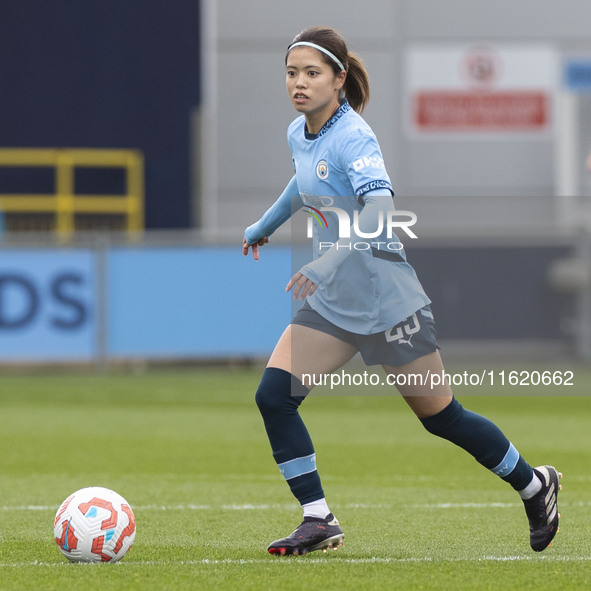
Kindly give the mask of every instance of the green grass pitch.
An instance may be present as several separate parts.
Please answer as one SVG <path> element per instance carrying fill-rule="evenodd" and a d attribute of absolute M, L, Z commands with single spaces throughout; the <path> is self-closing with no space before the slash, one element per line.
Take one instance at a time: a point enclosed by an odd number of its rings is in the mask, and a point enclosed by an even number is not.
<path fill-rule="evenodd" d="M 576 389 L 556 388 L 547 396 L 519 396 L 518 388 L 497 389 L 502 396 L 462 396 L 470 388 L 457 389 L 464 405 L 495 420 L 531 464 L 551 463 L 564 473 L 560 502 L 561 530 L 552 546 L 539 555 L 529 549 L 526 518 L 519 499 L 512 489 L 480 466 L 463 451 L 428 434 L 397 396 L 312 396 L 301 409 L 315 441 L 319 468 L 328 500 L 345 531 L 345 545 L 338 550 L 299 557 L 273 557 L 266 552 L 267 543 L 292 531 L 302 517 L 274 463 L 253 398 L 261 369 L 217 369 L 150 370 L 145 373 L 79 374 L 40 373 L 0 375 L 0 590 L 17 589 L 227 589 L 279 590 L 299 589 L 582 589 L 591 586 L 591 397 L 591 371 L 579 367 L 575 373 Z M 72 491 L 91 485 L 113 488 L 131 503 L 138 523 L 135 544 L 121 563 L 100 565 L 69 564 L 53 542 L 53 517 L 61 501 Z"/>

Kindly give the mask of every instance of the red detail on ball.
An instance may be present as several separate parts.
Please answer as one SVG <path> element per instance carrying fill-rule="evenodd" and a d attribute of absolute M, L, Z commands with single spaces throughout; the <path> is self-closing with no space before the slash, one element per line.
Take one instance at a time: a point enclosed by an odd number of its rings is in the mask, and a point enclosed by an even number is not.
<path fill-rule="evenodd" d="M 100 556 L 102 562 L 107 562 L 111 560 L 111 556 L 107 555 L 102 552 L 104 541 L 105 536 L 97 536 L 93 541 L 91 549 L 91 552 Z"/>
<path fill-rule="evenodd" d="M 66 499 L 62 505 L 62 506 L 55 518 L 54 523 L 54 527 L 57 525 L 61 517 L 66 510 L 75 494 L 72 494 Z"/>
<path fill-rule="evenodd" d="M 125 538 L 130 536 L 134 533 L 136 528 L 134 515 L 129 505 L 123 504 L 121 506 L 123 512 L 127 514 L 129 520 L 129 524 L 124 529 L 121 534 L 113 550 L 116 555 L 121 549 Z"/>
<path fill-rule="evenodd" d="M 101 529 L 105 530 L 114 528 L 117 524 L 118 516 L 117 512 L 110 501 L 108 501 L 95 497 L 88 502 L 79 504 L 79 509 L 85 516 L 92 506 L 106 509 L 111 513 L 110 517 L 104 520 L 101 524 Z"/>
<path fill-rule="evenodd" d="M 77 548 L 78 540 L 75 534 L 74 528 L 70 521 L 63 521 L 61 525 L 62 525 L 62 532 L 60 538 L 54 538 L 57 544 L 64 552 L 68 552 Z"/>

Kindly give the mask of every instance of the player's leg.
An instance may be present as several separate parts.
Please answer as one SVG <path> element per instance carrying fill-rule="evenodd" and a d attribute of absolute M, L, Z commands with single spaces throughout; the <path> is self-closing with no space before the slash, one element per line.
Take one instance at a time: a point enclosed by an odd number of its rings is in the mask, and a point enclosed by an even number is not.
<path fill-rule="evenodd" d="M 295 323 L 288 326 L 280 338 L 268 361 L 267 366 L 281 369 L 288 372 L 307 384 L 308 392 L 315 381 L 307 376 L 323 376 L 331 373 L 340 368 L 358 352 L 352 341 L 348 342 L 321 329 Z"/>
<path fill-rule="evenodd" d="M 311 551 L 335 546 L 342 542 L 343 536 L 342 530 L 328 508 L 316 466 L 316 456 L 310 435 L 298 411 L 300 405 L 317 379 L 305 378 L 331 373 L 346 363 L 356 352 L 356 348 L 347 342 L 319 330 L 297 324 L 290 324 L 282 335 L 267 365 L 256 394 L 256 401 L 262 416 L 275 459 L 292 492 L 303 507 L 304 520 L 292 535 L 274 542 L 269 547 L 269 552 L 281 554 L 301 554 Z"/>
<path fill-rule="evenodd" d="M 385 366 L 387 373 L 397 376 L 404 375 L 423 376 L 423 379 L 415 379 L 412 384 L 399 385 L 398 389 L 413 411 L 428 431 L 452 442 L 469 452 L 481 464 L 508 482 L 517 490 L 521 491 L 537 480 L 532 469 L 496 425 L 489 419 L 465 409 L 454 397 L 449 384 L 445 383 L 432 389 L 427 377 L 434 375 L 443 375 L 444 369 L 438 350 L 399 367 Z M 396 377 L 396 383 L 400 384 L 406 381 Z M 540 487 L 539 481 L 535 486 Z"/>
<path fill-rule="evenodd" d="M 561 475 L 552 466 L 542 466 L 534 469 L 530 466 L 498 427 L 490 420 L 465 408 L 454 398 L 449 384 L 443 383 L 435 389 L 431 388 L 428 377 L 433 375 L 444 376 L 444 369 L 439 353 L 436 351 L 399 367 L 383 366 L 390 375 L 421 375 L 423 379 L 414 381 L 412 385 L 399 386 L 398 389 L 415 414 L 429 432 L 448 440 L 461 447 L 473 456 L 478 462 L 511 485 L 520 495 L 524 502 L 530 525 L 530 542 L 533 550 L 540 551 L 548 546 L 558 530 L 557 494 L 561 486 L 557 483 Z M 406 381 L 397 379 L 397 383 Z"/>

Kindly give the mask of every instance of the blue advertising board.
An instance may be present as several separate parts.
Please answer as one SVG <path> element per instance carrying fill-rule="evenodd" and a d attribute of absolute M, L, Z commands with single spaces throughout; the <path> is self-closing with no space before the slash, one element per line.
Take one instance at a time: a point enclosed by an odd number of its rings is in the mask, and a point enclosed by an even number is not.
<path fill-rule="evenodd" d="M 0 250 L 0 365 L 15 362 L 87 361 L 94 362 L 109 359 L 145 358 L 150 359 L 246 357 L 268 355 L 290 319 L 292 299 L 282 290 L 290 277 L 290 251 L 286 248 L 267 249 L 258 263 L 242 256 L 240 248 L 207 248 L 190 246 L 157 248 L 144 246 L 136 248 L 112 248 L 102 251 L 49 248 L 41 250 L 13 249 Z"/>
<path fill-rule="evenodd" d="M 239 247 L 175 247 L 145 248 L 113 249 L 107 254 L 108 282 L 107 309 L 107 349 L 111 356 L 120 358 L 141 356 L 146 358 L 235 357 L 268 355 L 291 318 L 291 298 L 283 290 L 290 276 L 290 249 L 286 248 L 265 249 L 259 262 L 243 256 Z"/>
<path fill-rule="evenodd" d="M 0 365 L 28 362 L 101 362 L 137 359 L 160 360 L 193 359 L 262 358 L 269 355 L 294 312 L 291 294 L 284 291 L 293 269 L 299 269 L 310 253 L 284 246 L 262 249 L 260 261 L 242 255 L 240 247 L 210 247 L 190 245 L 158 247 L 145 244 L 84 250 L 50 247 L 43 249 L 0 248 Z M 514 248 L 429 248 L 413 250 L 412 262 L 434 304 L 441 339 L 561 339 L 560 302 L 547 283 L 547 270 L 552 261 L 569 256 L 569 247 L 518 247 Z M 499 278 L 520 275 L 519 298 Z M 498 309 L 498 314 L 482 314 L 482 310 Z M 455 285 L 452 298 L 448 286 Z"/>
<path fill-rule="evenodd" d="M 591 92 L 591 58 L 585 59 L 572 59 L 566 62 L 564 68 L 564 82 L 566 87 L 573 92 Z"/>
<path fill-rule="evenodd" d="M 92 360 L 96 346 L 95 297 L 95 256 L 90 250 L 2 250 L 0 258 L 0 362 L 15 360 L 23 361 Z"/>

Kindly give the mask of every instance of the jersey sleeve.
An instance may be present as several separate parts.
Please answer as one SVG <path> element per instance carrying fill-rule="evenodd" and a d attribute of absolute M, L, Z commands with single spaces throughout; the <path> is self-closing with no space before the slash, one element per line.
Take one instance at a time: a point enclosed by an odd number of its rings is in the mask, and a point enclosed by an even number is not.
<path fill-rule="evenodd" d="M 393 191 L 391 181 L 388 175 L 377 139 L 371 130 L 357 130 L 350 137 L 343 151 L 343 167 L 346 171 L 356 196 L 360 197 L 369 192 L 380 189 L 388 190 L 393 195 Z"/>
<path fill-rule="evenodd" d="M 245 230 L 245 238 L 248 244 L 255 244 L 259 240 L 265 236 L 270 236 L 273 232 L 293 215 L 303 204 L 300 196 L 296 179 L 294 175 L 276 202 L 268 209 L 260 219 Z"/>

